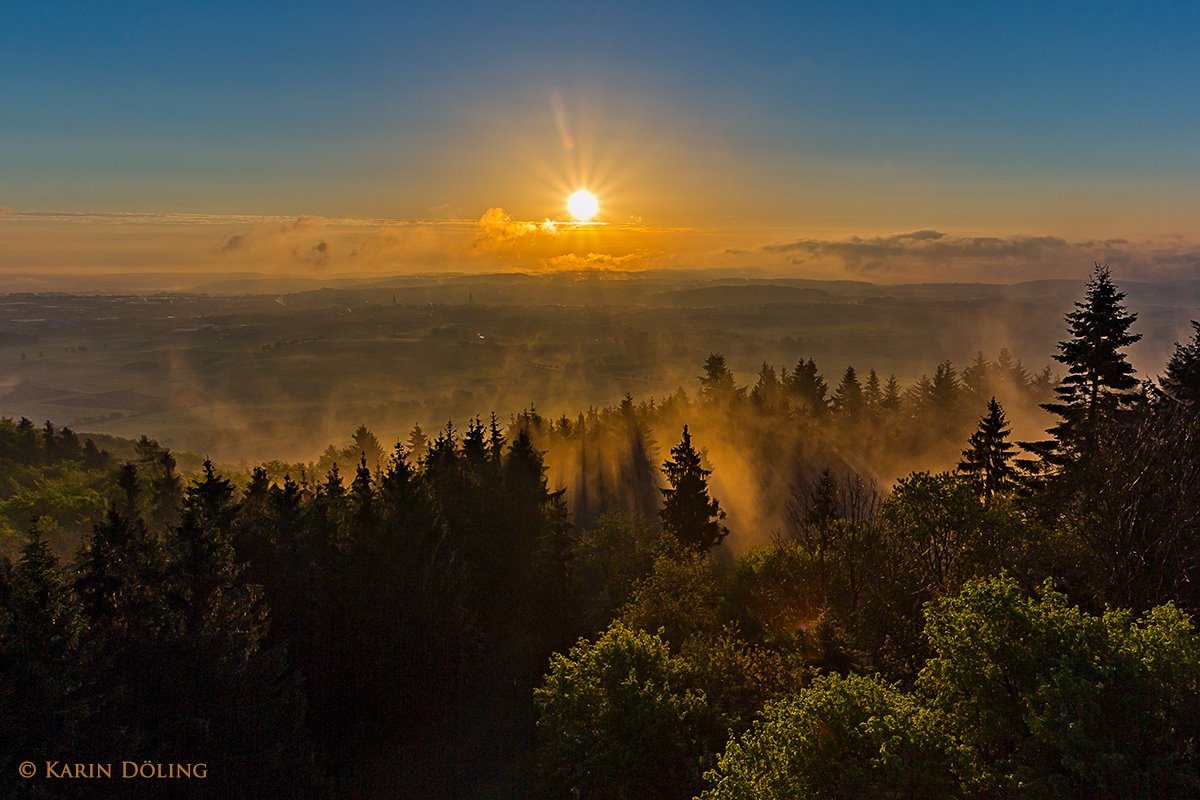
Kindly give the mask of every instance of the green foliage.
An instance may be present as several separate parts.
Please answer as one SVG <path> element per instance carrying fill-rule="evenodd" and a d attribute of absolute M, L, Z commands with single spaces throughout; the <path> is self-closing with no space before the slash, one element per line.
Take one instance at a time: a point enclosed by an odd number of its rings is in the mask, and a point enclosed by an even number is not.
<path fill-rule="evenodd" d="M 746 641 L 734 627 L 727 627 L 716 633 L 700 632 L 689 637 L 680 648 L 679 655 L 687 664 L 690 684 L 704 693 L 709 704 L 700 738 L 706 759 L 720 752 L 730 736 L 743 733 L 767 703 L 792 695 L 801 690 L 809 674 L 801 649 L 775 649 Z"/>
<path fill-rule="evenodd" d="M 949 473 L 916 472 L 899 481 L 880 508 L 880 517 L 897 561 L 895 565 L 904 572 L 903 582 L 916 592 L 941 592 L 957 589 L 966 578 L 991 570 L 999 563 L 1006 563 L 1005 520 L 1001 520 L 980 503 L 973 480 Z"/>
<path fill-rule="evenodd" d="M 1141 610 L 1169 600 L 1179 601 L 1192 611 L 1200 608 L 1200 418 L 1184 404 L 1165 399 L 1128 412 L 1123 424 L 1104 428 L 1096 435 L 1086 475 L 1052 511 L 1052 523 L 1066 566 L 1056 570 L 1080 596 Z"/>
<path fill-rule="evenodd" d="M 658 632 L 668 641 L 677 647 L 690 636 L 697 633 L 715 633 L 720 627 L 720 612 L 723 602 L 720 583 L 709 555 L 683 548 L 676 543 L 656 559 L 651 573 L 635 584 L 630 599 L 619 611 L 617 617 L 623 624 L 649 632 Z"/>
<path fill-rule="evenodd" d="M 561 794 L 605 800 L 639 800 L 646 797 L 683 799 L 693 796 L 699 777 L 699 755 L 695 732 L 707 705 L 703 694 L 688 687 L 688 665 L 683 659 L 671 655 L 667 643 L 654 635 L 615 622 L 593 643 L 581 639 L 567 654 L 553 656 L 544 684 L 535 691 L 543 771 L 551 789 Z"/>
<path fill-rule="evenodd" d="M 954 771 L 953 749 L 936 716 L 905 694 L 876 678 L 829 675 L 816 678 L 811 686 L 791 698 L 768 705 L 763 720 L 742 737 L 730 742 L 716 769 L 705 775 L 713 786 L 701 795 L 701 800 L 857 800 L 864 797 L 906 799 L 959 797 Z"/>
<path fill-rule="evenodd" d="M 602 629 L 612 617 L 614 612 L 630 598 L 636 582 L 651 573 L 657 559 L 670 544 L 663 541 L 661 527 L 649 521 L 610 512 L 601 516 L 594 526 L 578 532 L 571 543 L 570 568 L 583 600 L 582 617 L 586 626 L 595 631 Z"/>
<path fill-rule="evenodd" d="M 977 796 L 1158 798 L 1194 796 L 1200 790 L 1194 748 L 1200 729 L 1200 644 L 1189 618 L 1172 606 L 1159 607 L 1138 620 L 1126 611 L 1106 613 L 1102 618 L 1085 614 L 1046 585 L 1036 598 L 1027 597 L 1010 577 L 1000 577 L 970 583 L 961 595 L 939 601 L 929 608 L 926 630 L 933 656 L 920 674 L 918 688 L 970 755 L 966 783 Z"/>
<path fill-rule="evenodd" d="M 737 611 L 740 623 L 749 630 L 770 639 L 786 639 L 814 628 L 826 609 L 826 598 L 821 590 L 818 565 L 815 558 L 799 542 L 783 542 L 751 550 L 738 560 L 731 582 L 731 604 Z"/>

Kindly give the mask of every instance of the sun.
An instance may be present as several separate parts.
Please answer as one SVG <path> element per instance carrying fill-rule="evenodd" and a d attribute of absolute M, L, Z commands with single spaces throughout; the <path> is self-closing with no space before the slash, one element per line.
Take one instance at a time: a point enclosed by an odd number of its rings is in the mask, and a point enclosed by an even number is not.
<path fill-rule="evenodd" d="M 599 203 L 595 195 L 583 188 L 572 193 L 567 200 L 567 208 L 569 212 L 577 221 L 584 222 L 591 220 L 599 212 Z"/>

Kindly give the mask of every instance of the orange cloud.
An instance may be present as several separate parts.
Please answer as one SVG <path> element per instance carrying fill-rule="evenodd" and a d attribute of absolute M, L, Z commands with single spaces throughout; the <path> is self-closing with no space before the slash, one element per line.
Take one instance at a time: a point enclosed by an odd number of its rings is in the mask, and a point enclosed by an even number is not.
<path fill-rule="evenodd" d="M 481 217 L 478 224 L 479 228 L 479 237 L 476 243 L 476 248 L 487 248 L 494 249 L 498 247 L 511 244 L 529 235 L 538 233 L 539 227 L 536 223 L 514 221 L 510 215 L 501 208 L 493 207 L 488 209 Z"/>
<path fill-rule="evenodd" d="M 657 251 L 649 250 L 639 250 L 621 255 L 590 252 L 586 254 L 569 253 L 551 257 L 543 262 L 548 269 L 559 271 L 601 270 L 624 271 L 634 271 L 654 266 L 663 255 Z"/>

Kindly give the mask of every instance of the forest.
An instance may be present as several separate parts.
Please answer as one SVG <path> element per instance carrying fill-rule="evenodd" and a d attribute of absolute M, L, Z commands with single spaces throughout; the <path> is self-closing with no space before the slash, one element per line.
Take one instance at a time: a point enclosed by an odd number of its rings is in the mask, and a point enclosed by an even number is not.
<path fill-rule="evenodd" d="M 17 776 L 20 762 L 207 764 L 203 781 L 89 781 L 88 796 L 275 798 L 756 798 L 1190 798 L 1200 794 L 1200 490 L 1200 322 L 1155 379 L 1140 378 L 1126 351 L 1139 340 L 1138 319 L 1107 267 L 1097 266 L 1067 316 L 1052 368 L 1032 372 L 1004 348 L 959 367 L 946 359 L 914 383 L 848 364 L 824 375 L 813 358 L 761 366 L 753 383 L 741 387 L 722 352 L 710 353 L 692 384 L 673 393 L 545 418 L 533 404 L 509 419 L 479 415 L 384 446 L 365 425 L 310 463 L 265 462 L 252 468 L 189 465 L 157 441 L 89 437 L 50 422 L 0 420 L 0 507 L 7 557 L 0 566 L 0 790 L 13 798 L 79 797 L 72 781 Z M 1045 419 L 1046 433 L 1020 442 L 1012 429 Z"/>

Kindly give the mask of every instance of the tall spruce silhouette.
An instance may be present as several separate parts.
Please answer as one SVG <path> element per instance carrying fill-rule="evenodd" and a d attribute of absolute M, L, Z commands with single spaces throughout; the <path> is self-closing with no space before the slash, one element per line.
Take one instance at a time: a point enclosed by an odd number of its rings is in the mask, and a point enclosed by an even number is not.
<path fill-rule="evenodd" d="M 1008 440 L 1010 430 L 1001 406 L 993 395 L 987 406 L 987 411 L 981 419 L 977 430 L 969 437 L 968 446 L 962 453 L 963 458 L 958 467 L 959 471 L 977 478 L 984 499 L 990 499 L 996 492 L 1001 491 L 1011 484 L 1017 473 L 1011 462 L 1016 449 Z"/>
<path fill-rule="evenodd" d="M 717 500 L 709 497 L 706 478 L 712 473 L 702 467 L 700 456 L 692 445 L 688 426 L 684 424 L 681 442 L 671 450 L 671 459 L 664 462 L 663 466 L 670 488 L 660 490 L 664 496 L 664 505 L 660 512 L 664 530 L 673 534 L 682 542 L 703 552 L 718 544 L 730 532 L 720 521 L 726 517 Z"/>
<path fill-rule="evenodd" d="M 1058 344 L 1059 352 L 1053 358 L 1068 367 L 1068 373 L 1055 389 L 1057 400 L 1042 404 L 1043 408 L 1060 417 L 1060 421 L 1047 431 L 1054 439 L 1025 445 L 1042 459 L 1045 466 L 1053 470 L 1087 457 L 1094 447 L 1099 427 L 1112 418 L 1120 408 L 1135 403 L 1139 396 L 1135 391 L 1139 384 L 1122 349 L 1140 340 L 1141 335 L 1128 332 L 1137 315 L 1126 311 L 1122 303 L 1126 295 L 1113 284 L 1108 266 L 1096 264 L 1092 277 L 1087 283 L 1085 296 L 1066 317 L 1071 338 Z"/>
<path fill-rule="evenodd" d="M 1177 344 L 1166 366 L 1166 373 L 1162 380 L 1162 389 L 1173 399 L 1195 406 L 1200 406 L 1200 322 L 1191 321 L 1195 337 L 1187 344 Z"/>

